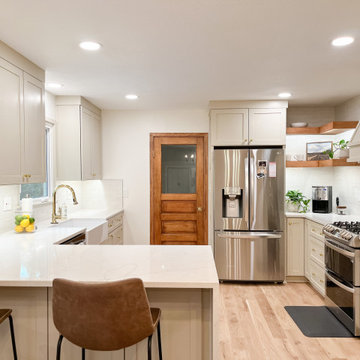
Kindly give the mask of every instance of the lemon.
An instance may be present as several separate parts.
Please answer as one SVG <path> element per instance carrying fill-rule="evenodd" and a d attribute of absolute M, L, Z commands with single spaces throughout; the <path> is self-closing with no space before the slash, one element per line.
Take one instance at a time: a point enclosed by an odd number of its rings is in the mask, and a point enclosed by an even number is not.
<path fill-rule="evenodd" d="M 21 221 L 20 224 L 21 227 L 26 228 L 28 225 L 29 227 L 30 222 L 29 219 L 25 219 Z"/>
<path fill-rule="evenodd" d="M 23 219 L 27 219 L 25 218 L 29 219 L 30 217 L 30 215 L 24 214 L 23 215 Z"/>
<path fill-rule="evenodd" d="M 29 225 L 25 228 L 26 232 L 33 232 L 34 230 L 34 226 L 35 225 L 31 224 Z"/>
<path fill-rule="evenodd" d="M 15 221 L 20 223 L 23 218 L 21 215 L 17 215 L 16 217 L 15 215 Z"/>
<path fill-rule="evenodd" d="M 15 227 L 15 231 L 19 233 L 22 232 L 23 232 L 24 228 L 22 226 L 18 225 L 16 226 Z"/>

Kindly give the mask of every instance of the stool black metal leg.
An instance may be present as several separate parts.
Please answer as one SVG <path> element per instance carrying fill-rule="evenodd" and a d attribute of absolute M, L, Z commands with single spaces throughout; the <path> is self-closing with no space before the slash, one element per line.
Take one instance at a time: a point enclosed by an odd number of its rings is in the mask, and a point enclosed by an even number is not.
<path fill-rule="evenodd" d="M 158 343 L 159 359 L 160 360 L 162 360 L 162 353 L 161 338 L 160 321 L 161 320 L 159 320 L 157 328 Z"/>
<path fill-rule="evenodd" d="M 151 360 L 152 358 L 152 336 L 151 334 L 148 338 L 148 360 Z"/>
<path fill-rule="evenodd" d="M 17 360 L 17 355 L 15 339 L 14 328 L 13 323 L 13 319 L 11 315 L 9 315 L 10 330 L 11 336 L 12 346 L 13 350 L 13 354 L 14 360 Z"/>
<path fill-rule="evenodd" d="M 82 348 L 82 360 L 85 360 L 85 348 Z"/>
<path fill-rule="evenodd" d="M 60 335 L 58 340 L 57 347 L 56 360 L 60 360 L 61 346 L 63 338 L 63 337 L 64 336 Z"/>

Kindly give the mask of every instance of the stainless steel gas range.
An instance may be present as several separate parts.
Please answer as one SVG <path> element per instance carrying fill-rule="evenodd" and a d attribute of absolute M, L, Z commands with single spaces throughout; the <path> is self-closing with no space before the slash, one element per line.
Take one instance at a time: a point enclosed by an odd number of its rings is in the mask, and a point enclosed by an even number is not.
<path fill-rule="evenodd" d="M 335 223 L 324 226 L 323 231 L 325 238 L 325 256 L 326 278 L 326 307 L 356 336 L 360 336 L 360 222 L 335 222 Z"/>

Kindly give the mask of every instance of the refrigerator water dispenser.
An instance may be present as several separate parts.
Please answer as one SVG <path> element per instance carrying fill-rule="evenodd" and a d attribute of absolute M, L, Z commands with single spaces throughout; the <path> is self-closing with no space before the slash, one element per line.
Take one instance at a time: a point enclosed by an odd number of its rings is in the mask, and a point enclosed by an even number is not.
<path fill-rule="evenodd" d="M 222 217 L 225 218 L 241 218 L 243 217 L 242 194 L 242 189 L 238 188 L 225 188 L 223 189 L 222 190 L 222 207 L 223 211 Z"/>

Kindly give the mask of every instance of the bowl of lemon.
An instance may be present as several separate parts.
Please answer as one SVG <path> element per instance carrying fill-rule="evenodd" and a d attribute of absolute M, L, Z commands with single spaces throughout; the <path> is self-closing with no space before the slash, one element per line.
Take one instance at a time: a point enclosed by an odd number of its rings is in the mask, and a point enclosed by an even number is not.
<path fill-rule="evenodd" d="M 31 233 L 35 231 L 36 231 L 35 221 L 34 217 L 31 216 L 31 214 L 17 214 L 19 215 L 15 215 L 15 227 L 14 229 L 16 233 Z"/>

